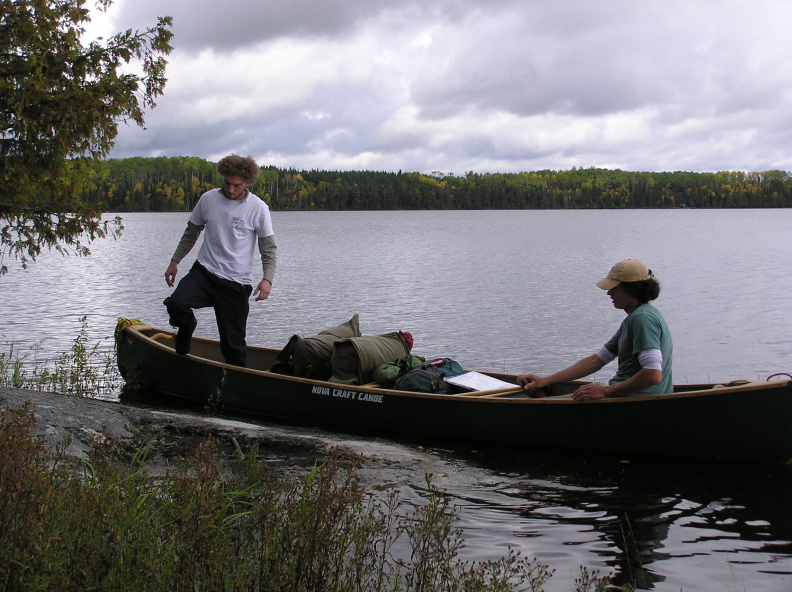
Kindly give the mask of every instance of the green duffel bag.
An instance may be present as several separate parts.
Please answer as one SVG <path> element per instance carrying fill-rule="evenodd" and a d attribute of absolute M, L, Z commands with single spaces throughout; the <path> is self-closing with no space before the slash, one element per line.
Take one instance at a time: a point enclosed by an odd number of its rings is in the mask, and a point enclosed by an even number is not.
<path fill-rule="evenodd" d="M 385 363 L 376 368 L 372 375 L 372 380 L 385 388 L 392 388 L 399 377 L 413 367 L 426 361 L 425 358 L 410 354 L 409 355 L 394 361 Z"/>
<path fill-rule="evenodd" d="M 373 371 L 379 366 L 387 361 L 402 358 L 409 353 L 408 341 L 402 333 L 397 332 L 373 336 L 366 336 L 343 339 L 335 342 L 333 355 L 330 361 L 332 376 L 327 380 L 331 382 L 350 385 L 360 385 L 371 382 Z"/>
<path fill-rule="evenodd" d="M 349 321 L 338 326 L 326 329 L 316 335 L 304 338 L 299 335 L 293 335 L 287 344 L 277 356 L 278 362 L 271 368 L 272 372 L 320 380 L 327 380 L 332 373 L 330 361 L 334 352 L 333 345 L 337 340 L 360 336 L 359 317 L 356 313 Z"/>

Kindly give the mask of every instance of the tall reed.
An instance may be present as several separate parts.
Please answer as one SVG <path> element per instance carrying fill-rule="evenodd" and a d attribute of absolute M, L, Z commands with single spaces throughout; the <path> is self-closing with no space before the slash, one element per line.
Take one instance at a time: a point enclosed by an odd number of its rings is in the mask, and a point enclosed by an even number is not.
<path fill-rule="evenodd" d="M 59 354 L 54 361 L 39 359 L 37 347 L 32 347 L 23 353 L 19 353 L 12 342 L 7 353 L 0 353 L 0 386 L 89 397 L 116 397 L 122 383 L 114 352 L 103 352 L 100 342 L 89 346 L 87 316 L 80 317 L 81 329 L 75 338 L 69 351 Z"/>

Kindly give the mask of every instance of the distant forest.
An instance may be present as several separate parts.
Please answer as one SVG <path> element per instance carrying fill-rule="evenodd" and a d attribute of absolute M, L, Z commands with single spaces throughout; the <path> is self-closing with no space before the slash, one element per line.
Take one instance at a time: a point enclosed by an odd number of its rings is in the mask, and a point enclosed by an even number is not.
<path fill-rule="evenodd" d="M 696 173 L 692 172 L 633 172 L 593 168 L 562 171 L 546 170 L 518 173 L 468 173 L 464 176 L 403 172 L 294 170 L 265 167 L 252 191 L 264 199 L 277 211 L 371 210 L 516 209 L 603 209 L 626 208 L 792 208 L 792 177 L 785 171 Z M 135 158 L 98 161 L 93 168 L 83 196 L 86 201 L 100 204 L 104 212 L 159 211 L 189 211 L 203 192 L 220 185 L 221 178 L 216 171 L 216 163 L 193 157 Z"/>

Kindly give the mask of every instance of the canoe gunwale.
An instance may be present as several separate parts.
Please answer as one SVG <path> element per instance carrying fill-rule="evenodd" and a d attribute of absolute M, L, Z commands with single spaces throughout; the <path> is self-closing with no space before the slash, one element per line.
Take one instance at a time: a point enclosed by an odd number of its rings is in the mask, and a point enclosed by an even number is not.
<path fill-rule="evenodd" d="M 730 386 L 714 383 L 706 383 L 691 385 L 674 385 L 682 390 L 671 393 L 651 395 L 616 397 L 579 401 L 564 397 L 529 398 L 531 397 L 509 398 L 502 395 L 509 394 L 520 394 L 515 384 L 514 389 L 498 389 L 448 395 L 396 390 L 376 385 L 348 385 L 313 379 L 274 373 L 270 371 L 235 366 L 187 353 L 186 358 L 193 359 L 203 364 L 250 374 L 264 376 L 290 382 L 350 389 L 363 392 L 389 393 L 389 395 L 462 401 L 474 400 L 502 404 L 524 404 L 528 403 L 541 405 L 552 404 L 619 404 L 680 398 L 716 396 L 728 392 L 735 393 L 780 388 L 792 384 L 792 380 L 772 380 L 743 382 Z M 177 355 L 172 347 L 159 341 L 160 337 L 175 338 L 175 332 L 163 330 L 146 325 L 130 325 L 124 330 L 137 334 L 141 339 L 171 355 Z M 248 350 L 268 352 L 276 355 L 280 349 L 258 346 L 248 346 Z M 493 372 L 481 372 L 486 374 L 502 378 L 515 376 L 507 373 Z M 212 339 L 193 337 L 194 342 L 215 343 Z M 590 381 L 577 380 L 564 383 L 570 385 L 583 385 Z M 155 331 L 155 335 L 147 335 L 151 331 Z"/>

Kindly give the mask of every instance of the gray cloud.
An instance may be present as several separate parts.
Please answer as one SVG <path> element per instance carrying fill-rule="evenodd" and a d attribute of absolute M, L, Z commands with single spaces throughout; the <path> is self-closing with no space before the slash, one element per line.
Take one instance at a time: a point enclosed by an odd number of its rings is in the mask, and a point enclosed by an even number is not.
<path fill-rule="evenodd" d="M 792 116 L 792 68 L 787 30 L 792 12 L 785 0 L 661 2 L 562 0 L 451 0 L 413 3 L 394 0 L 233 1 L 222 5 L 204 0 L 173 0 L 165 4 L 146 0 L 118 0 L 110 14 L 114 28 L 145 27 L 166 11 L 174 17 L 174 49 L 168 69 L 169 83 L 157 109 L 147 115 L 147 131 L 122 127 L 113 156 L 192 155 L 215 159 L 231 151 L 251 153 L 264 163 L 307 168 L 443 171 L 508 171 L 597 166 L 638 170 L 792 169 Z"/>
<path fill-rule="evenodd" d="M 341 38 L 376 16 L 383 15 L 399 19 L 406 14 L 416 22 L 428 18 L 452 21 L 468 10 L 468 2 L 453 0 L 433 0 L 429 2 L 417 2 L 406 0 L 232 0 L 223 3 L 212 0 L 170 0 L 166 3 L 156 0 L 117 0 L 116 22 L 125 27 L 132 26 L 141 28 L 147 25 L 151 15 L 167 14 L 174 17 L 174 29 L 180 48 L 187 50 L 198 50 L 209 47 L 228 51 L 280 38 L 299 38 L 314 37 Z M 493 8 L 503 4 L 502 0 L 492 0 Z"/>

